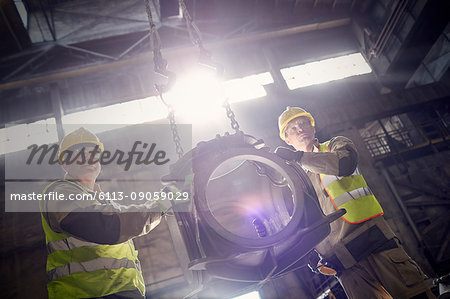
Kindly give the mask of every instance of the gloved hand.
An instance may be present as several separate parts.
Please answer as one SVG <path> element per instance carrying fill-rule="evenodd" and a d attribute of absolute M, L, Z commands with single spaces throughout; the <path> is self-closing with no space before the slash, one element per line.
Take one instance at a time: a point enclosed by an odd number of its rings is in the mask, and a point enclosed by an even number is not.
<path fill-rule="evenodd" d="M 324 275 L 333 275 L 333 276 L 338 274 L 337 270 L 335 269 L 330 265 L 326 263 L 325 265 L 321 262 L 323 261 L 319 261 L 316 267 L 316 268 L 318 271 L 320 273 Z"/>
<path fill-rule="evenodd" d="M 337 275 L 338 273 L 334 266 L 333 266 L 329 263 L 324 261 L 321 255 L 314 249 L 308 255 L 308 262 L 307 266 L 312 272 L 316 274 L 331 275 Z"/>
<path fill-rule="evenodd" d="M 317 274 L 319 274 L 319 272 L 316 265 L 320 262 L 321 258 L 320 254 L 314 249 L 307 255 L 308 261 L 307 267 L 314 273 Z"/>
<path fill-rule="evenodd" d="M 294 151 L 288 148 L 279 146 L 275 150 L 275 154 L 279 156 L 281 158 L 288 161 L 294 161 L 299 162 L 301 159 L 304 153 L 303 151 Z"/>

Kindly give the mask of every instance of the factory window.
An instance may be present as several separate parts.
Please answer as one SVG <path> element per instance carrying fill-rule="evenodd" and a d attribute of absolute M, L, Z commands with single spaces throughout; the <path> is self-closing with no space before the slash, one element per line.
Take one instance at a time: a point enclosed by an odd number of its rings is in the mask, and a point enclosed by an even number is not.
<path fill-rule="evenodd" d="M 226 97 L 232 103 L 250 100 L 267 96 L 263 86 L 274 82 L 269 72 L 260 73 L 240 78 L 237 78 L 220 83 L 212 72 L 198 70 L 178 79 L 175 85 L 164 97 L 167 103 L 173 106 L 177 116 L 184 116 L 183 120 L 190 123 L 205 122 L 220 117 L 224 114 L 223 102 Z M 93 132 L 97 133 L 122 127 L 132 124 L 144 123 L 165 118 L 168 113 L 166 106 L 160 101 L 159 97 L 152 97 L 83 111 L 69 114 L 63 116 L 63 124 L 98 124 L 99 125 L 89 129 Z M 108 124 L 102 127 L 100 124 Z"/>
<path fill-rule="evenodd" d="M 28 28 L 28 13 L 26 8 L 25 5 L 22 0 L 14 0 L 14 3 L 16 7 L 21 19 L 23 23 L 25 28 Z"/>
<path fill-rule="evenodd" d="M 9 125 L 7 124 L 5 128 L 0 129 L 0 155 L 25 150 L 30 144 L 50 144 L 58 141 L 55 118 L 47 118 L 49 119 L 42 120 L 27 124 Z"/>
<path fill-rule="evenodd" d="M 238 297 L 234 297 L 231 299 L 259 299 L 261 298 L 259 294 L 259 292 L 255 291 L 253 291 L 239 296 Z"/>
<path fill-rule="evenodd" d="M 273 83 L 274 81 L 270 73 L 268 72 L 252 75 L 241 78 L 234 79 L 224 82 L 225 93 L 228 98 L 230 103 L 234 103 L 258 98 L 266 96 L 267 94 L 263 86 Z"/>
<path fill-rule="evenodd" d="M 110 130 L 116 129 L 134 124 L 144 123 L 166 117 L 167 113 L 167 109 L 161 101 L 156 97 L 151 97 L 108 106 L 104 107 L 86 110 L 65 115 L 61 118 L 66 131 L 67 129 L 66 125 L 79 124 L 94 124 L 98 126 L 88 127 L 95 134 Z"/>
<path fill-rule="evenodd" d="M 360 53 L 355 53 L 353 54 L 322 60 L 286 68 L 280 70 L 287 85 L 290 90 L 313 85 L 337 80 L 349 77 L 370 73 L 373 72 Z"/>

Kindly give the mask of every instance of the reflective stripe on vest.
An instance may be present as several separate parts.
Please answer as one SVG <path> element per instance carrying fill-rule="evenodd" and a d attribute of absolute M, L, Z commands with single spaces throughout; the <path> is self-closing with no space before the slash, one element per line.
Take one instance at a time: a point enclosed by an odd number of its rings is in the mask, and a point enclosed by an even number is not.
<path fill-rule="evenodd" d="M 45 233 L 48 252 L 47 265 L 48 288 L 49 298 L 82 298 L 101 297 L 120 292 L 138 290 L 144 297 L 145 291 L 145 286 L 141 271 L 137 253 L 131 240 L 120 244 L 112 245 L 104 245 L 80 240 L 63 233 L 53 232 L 43 215 L 44 212 L 41 205 L 41 216 L 43 228 Z M 83 192 L 87 192 L 83 187 L 73 182 L 65 180 L 61 180 L 50 183 L 44 190 L 43 194 L 58 181 L 72 184 Z"/>
<path fill-rule="evenodd" d="M 124 258 L 119 260 L 115 258 L 109 258 L 103 257 L 81 263 L 71 262 L 55 268 L 47 272 L 49 280 L 59 279 L 72 273 L 85 272 L 92 272 L 97 270 L 106 268 L 107 269 L 133 268 L 135 268 L 134 262 L 129 260 L 130 259 Z"/>
<path fill-rule="evenodd" d="M 375 197 L 369 188 L 365 180 L 357 167 L 352 175 L 344 177 L 340 177 L 331 175 L 320 174 L 322 184 L 333 203 L 336 209 L 344 208 L 347 212 L 342 218 L 349 223 L 360 223 L 383 214 L 383 210 Z M 329 152 L 329 141 L 318 145 L 321 152 Z"/>
<path fill-rule="evenodd" d="M 69 250 L 69 248 L 75 248 L 85 246 L 95 246 L 100 245 L 96 243 L 86 242 L 73 237 L 68 237 L 66 238 L 61 240 L 53 241 L 48 242 L 47 245 L 48 253 L 50 254 L 58 250 Z"/>

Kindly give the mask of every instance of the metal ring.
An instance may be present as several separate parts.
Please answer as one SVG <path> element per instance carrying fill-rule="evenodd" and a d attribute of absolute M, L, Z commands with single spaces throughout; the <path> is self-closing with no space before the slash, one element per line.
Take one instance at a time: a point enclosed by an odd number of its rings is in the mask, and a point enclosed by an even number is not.
<path fill-rule="evenodd" d="M 239 148 L 229 148 L 224 150 L 219 153 L 216 152 L 211 155 L 204 155 L 193 159 L 201 159 L 200 163 L 192 163 L 199 166 L 195 169 L 194 185 L 195 189 L 196 205 L 200 219 L 205 221 L 215 232 L 225 239 L 241 247 L 256 249 L 271 247 L 280 243 L 295 235 L 299 229 L 299 225 L 303 215 L 304 199 L 302 195 L 309 186 L 305 181 L 306 174 L 302 173 L 295 169 L 293 165 L 288 165 L 285 161 L 274 154 L 264 150 L 256 149 L 252 147 L 243 147 Z M 293 194 L 294 206 L 293 213 L 291 219 L 285 228 L 273 235 L 258 239 L 247 238 L 236 235 L 224 228 L 216 219 L 209 208 L 206 196 L 206 189 L 208 182 L 214 171 L 222 164 L 226 162 L 237 160 L 251 160 L 266 164 L 282 174 L 287 180 Z"/>

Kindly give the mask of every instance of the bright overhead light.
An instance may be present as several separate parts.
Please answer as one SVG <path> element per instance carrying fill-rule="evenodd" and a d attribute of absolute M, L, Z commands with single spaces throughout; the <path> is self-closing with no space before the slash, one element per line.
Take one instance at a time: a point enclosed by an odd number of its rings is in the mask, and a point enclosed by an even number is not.
<path fill-rule="evenodd" d="M 372 72 L 370 67 L 360 53 L 355 53 L 348 55 L 318 61 L 286 68 L 280 70 L 287 85 L 290 90 L 317 84 L 333 81 L 353 76 L 365 74 Z"/>
<path fill-rule="evenodd" d="M 239 102 L 258 98 L 266 96 L 266 92 L 263 86 L 274 82 L 269 72 L 262 73 L 234 79 L 223 82 L 218 78 L 212 70 L 203 68 L 197 68 L 184 76 L 179 78 L 173 88 L 165 95 L 165 99 L 173 106 L 176 113 L 184 117 L 192 123 L 207 122 L 213 121 L 223 115 L 223 102 L 228 98 L 229 103 Z"/>
<path fill-rule="evenodd" d="M 182 116 L 193 123 L 200 121 L 207 121 L 213 119 L 220 111 L 222 101 L 221 96 L 222 95 L 220 81 L 212 70 L 204 68 L 198 67 L 193 69 L 189 72 L 178 78 L 172 89 L 163 96 L 167 103 L 173 106 L 176 114 Z"/>

